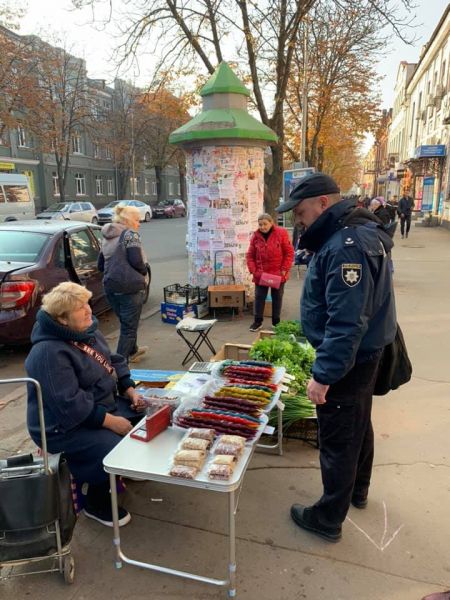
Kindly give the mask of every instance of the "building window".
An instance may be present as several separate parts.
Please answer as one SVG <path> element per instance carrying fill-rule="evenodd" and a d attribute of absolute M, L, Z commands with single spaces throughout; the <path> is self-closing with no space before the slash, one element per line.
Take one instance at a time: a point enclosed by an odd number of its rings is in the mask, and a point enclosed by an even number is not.
<path fill-rule="evenodd" d="M 155 181 L 153 181 L 152 184 L 152 195 L 155 196 L 157 195 L 157 186 Z"/>
<path fill-rule="evenodd" d="M 82 196 L 86 195 L 86 188 L 85 175 L 80 173 L 76 173 L 78 174 L 75 174 L 76 188 L 76 195 L 78 196 Z"/>
<path fill-rule="evenodd" d="M 74 134 L 72 138 L 72 152 L 75 154 L 81 154 L 81 138 L 79 134 Z"/>
<path fill-rule="evenodd" d="M 106 159 L 110 160 L 114 157 L 112 157 L 112 152 L 110 147 L 108 146 L 106 146 L 105 151 L 105 155 Z"/>
<path fill-rule="evenodd" d="M 59 180 L 56 172 L 53 172 L 52 174 L 53 190 L 53 195 L 55 196 L 59 196 L 60 194 Z"/>
<path fill-rule="evenodd" d="M 18 126 L 17 130 L 18 138 L 18 146 L 21 147 L 28 147 L 26 131 L 25 130 L 22 126 Z"/>
<path fill-rule="evenodd" d="M 100 158 L 100 147 L 98 143 L 93 143 L 93 150 L 94 158 Z"/>
<path fill-rule="evenodd" d="M 112 178 L 108 178 L 107 181 L 107 192 L 108 196 L 113 196 L 114 194 L 114 185 L 113 180 Z"/>
<path fill-rule="evenodd" d="M 177 185 L 177 192 L 178 196 L 181 196 L 181 185 L 179 182 Z"/>
<path fill-rule="evenodd" d="M 104 193 L 104 191 L 103 180 L 101 176 L 97 176 L 95 177 L 96 189 L 96 194 L 97 196 L 105 194 Z"/>
<path fill-rule="evenodd" d="M 145 178 L 144 183 L 144 194 L 146 195 L 150 195 L 150 182 L 148 178 Z"/>
<path fill-rule="evenodd" d="M 133 196 L 137 194 L 138 193 L 137 188 L 138 187 L 137 182 L 137 178 L 130 177 L 130 191 Z"/>

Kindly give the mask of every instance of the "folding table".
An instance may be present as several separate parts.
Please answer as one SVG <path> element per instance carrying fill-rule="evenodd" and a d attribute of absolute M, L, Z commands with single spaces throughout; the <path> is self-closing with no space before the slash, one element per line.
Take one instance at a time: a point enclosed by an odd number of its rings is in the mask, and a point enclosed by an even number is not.
<path fill-rule="evenodd" d="M 129 434 L 121 440 L 118 445 L 104 458 L 104 470 L 109 473 L 113 519 L 113 540 L 116 568 L 121 568 L 123 562 L 139 567 L 227 588 L 229 598 L 236 597 L 235 579 L 236 575 L 235 538 L 235 516 L 238 498 L 235 493 L 241 487 L 245 472 L 255 449 L 256 443 L 246 447 L 236 466 L 232 478 L 228 481 L 211 481 L 201 474 L 194 480 L 185 479 L 169 476 L 172 458 L 187 430 L 170 427 L 148 443 L 132 439 Z M 118 506 L 116 480 L 116 475 L 155 481 L 163 483 L 219 492 L 228 494 L 228 535 L 229 539 L 228 560 L 228 577 L 222 580 L 140 561 L 127 557 L 121 549 L 120 532 L 118 522 Z M 263 423 L 267 423 L 266 416 Z"/>
<path fill-rule="evenodd" d="M 217 321 L 216 319 L 212 320 L 203 321 L 199 319 L 189 318 L 185 318 L 176 325 L 176 332 L 184 341 L 188 345 L 189 350 L 182 362 L 184 366 L 189 360 L 194 358 L 201 362 L 204 361 L 199 352 L 199 349 L 204 342 L 214 355 L 216 351 L 209 338 L 208 335 L 214 325 Z M 193 341 L 187 336 L 190 334 L 197 334 Z"/>

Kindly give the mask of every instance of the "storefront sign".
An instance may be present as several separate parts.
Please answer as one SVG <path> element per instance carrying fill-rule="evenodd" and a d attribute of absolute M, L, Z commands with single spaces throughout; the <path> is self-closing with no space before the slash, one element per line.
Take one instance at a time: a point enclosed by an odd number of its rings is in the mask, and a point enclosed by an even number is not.
<path fill-rule="evenodd" d="M 3 170 L 12 170 L 15 168 L 15 164 L 14 163 L 4 162 L 0 162 L 0 171 Z"/>
<path fill-rule="evenodd" d="M 446 155 L 446 145 L 422 145 L 417 147 L 415 151 L 415 158 L 425 158 L 438 157 L 442 157 Z"/>

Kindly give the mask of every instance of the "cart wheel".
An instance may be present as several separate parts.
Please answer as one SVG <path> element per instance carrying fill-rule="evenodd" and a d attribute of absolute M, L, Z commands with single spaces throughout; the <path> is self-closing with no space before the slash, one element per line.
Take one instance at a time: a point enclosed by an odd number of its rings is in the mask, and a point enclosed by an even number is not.
<path fill-rule="evenodd" d="M 66 555 L 63 560 L 63 566 L 64 570 L 63 574 L 65 582 L 68 584 L 74 584 L 75 568 L 75 563 L 74 558 L 70 555 Z"/>

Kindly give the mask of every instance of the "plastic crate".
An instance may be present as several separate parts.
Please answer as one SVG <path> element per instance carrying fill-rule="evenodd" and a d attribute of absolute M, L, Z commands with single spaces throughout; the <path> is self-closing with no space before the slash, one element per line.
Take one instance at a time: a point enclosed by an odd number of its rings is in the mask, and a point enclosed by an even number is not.
<path fill-rule="evenodd" d="M 176 284 L 172 284 L 164 287 L 164 303 L 169 304 L 175 304 L 181 306 L 187 306 L 193 304 L 200 304 L 207 300 L 208 293 L 207 288 L 201 288 L 196 286 Z"/>

